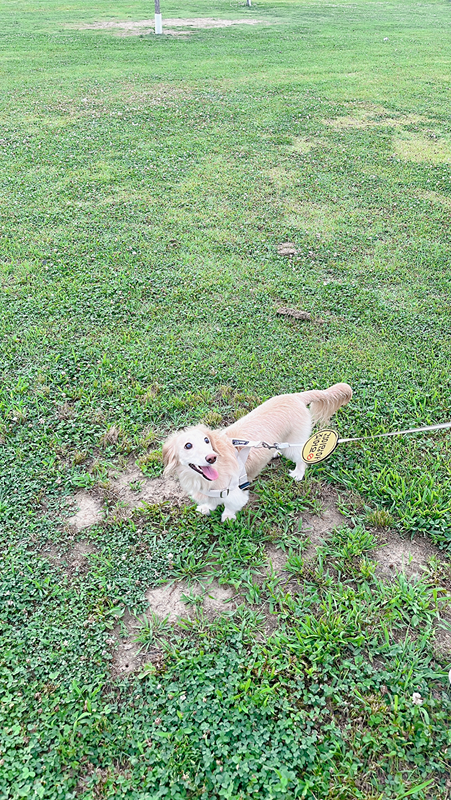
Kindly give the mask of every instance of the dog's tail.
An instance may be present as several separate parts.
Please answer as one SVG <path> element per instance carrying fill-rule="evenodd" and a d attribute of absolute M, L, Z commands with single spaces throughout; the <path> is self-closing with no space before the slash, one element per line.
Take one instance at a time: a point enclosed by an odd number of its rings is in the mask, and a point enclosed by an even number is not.
<path fill-rule="evenodd" d="M 315 390 L 298 393 L 298 395 L 305 405 L 309 405 L 313 423 L 318 422 L 327 423 L 332 415 L 342 406 L 347 404 L 351 400 L 353 392 L 350 386 L 345 383 L 337 383 L 325 390 Z"/>

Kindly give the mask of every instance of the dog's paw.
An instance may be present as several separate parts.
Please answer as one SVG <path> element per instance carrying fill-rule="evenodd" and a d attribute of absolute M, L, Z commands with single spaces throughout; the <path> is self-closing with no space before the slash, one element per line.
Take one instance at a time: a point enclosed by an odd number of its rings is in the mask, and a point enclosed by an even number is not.
<path fill-rule="evenodd" d="M 305 472 L 305 468 L 299 467 L 301 468 L 297 467 L 293 470 L 289 471 L 289 474 L 294 480 L 299 481 L 303 479 Z"/>
<path fill-rule="evenodd" d="M 211 510 L 211 508 L 206 504 L 201 504 L 197 506 L 196 511 L 201 514 L 205 515 L 209 515 Z"/>
<path fill-rule="evenodd" d="M 224 522 L 228 520 L 234 520 L 236 519 L 236 515 L 234 512 L 230 511 L 224 510 L 221 516 L 221 521 Z"/>

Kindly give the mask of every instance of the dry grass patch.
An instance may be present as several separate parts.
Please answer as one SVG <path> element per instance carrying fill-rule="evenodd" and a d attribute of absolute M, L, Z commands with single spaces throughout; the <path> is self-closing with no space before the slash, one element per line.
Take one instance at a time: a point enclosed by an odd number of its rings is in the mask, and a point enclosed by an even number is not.
<path fill-rule="evenodd" d="M 295 228 L 306 233 L 320 233 L 324 235 L 332 235 L 336 230 L 341 219 L 340 211 L 336 211 L 332 205 L 325 203 L 314 203 L 306 201 L 298 201 L 288 198 L 283 201 L 284 215 L 284 221 L 286 225 Z"/>
<path fill-rule="evenodd" d="M 426 122 L 427 118 L 414 114 L 406 114 L 396 117 L 390 116 L 389 112 L 384 108 L 375 106 L 370 109 L 359 109 L 354 113 L 350 115 L 345 115 L 327 119 L 322 119 L 322 123 L 336 130 L 365 129 L 379 127 L 385 127 L 402 128 L 406 126 Z"/>
<path fill-rule="evenodd" d="M 306 154 L 319 143 L 317 142 L 312 142 L 308 137 L 298 136 L 293 138 L 293 142 L 290 148 L 290 150 L 300 154 Z"/>
<path fill-rule="evenodd" d="M 208 17 L 195 17 L 191 18 L 168 18 L 163 20 L 163 32 L 169 34 L 174 33 L 174 29 L 210 29 L 230 27 L 236 25 L 247 25 L 270 24 L 262 20 L 252 19 L 219 19 Z M 130 20 L 116 21 L 112 20 L 92 23 L 82 23 L 66 26 L 73 29 L 82 30 L 101 30 L 115 33 L 120 36 L 140 36 L 154 33 L 154 19 L 146 19 L 135 21 Z"/>
<path fill-rule="evenodd" d="M 435 138 L 435 135 L 427 136 L 411 132 L 405 131 L 393 138 L 393 148 L 397 157 L 405 161 L 409 161 L 417 163 L 421 163 L 425 162 L 433 164 L 451 163 L 451 143 L 444 139 Z"/>
<path fill-rule="evenodd" d="M 446 210 L 451 210 L 451 199 L 450 197 L 434 191 L 422 190 L 416 190 L 415 195 L 420 199 L 428 201 L 435 205 L 439 206 L 443 206 Z"/>
<path fill-rule="evenodd" d="M 290 170 L 280 167 L 275 167 L 268 170 L 266 173 L 272 184 L 278 189 L 284 189 L 289 186 L 295 185 L 300 176 L 297 170 Z"/>

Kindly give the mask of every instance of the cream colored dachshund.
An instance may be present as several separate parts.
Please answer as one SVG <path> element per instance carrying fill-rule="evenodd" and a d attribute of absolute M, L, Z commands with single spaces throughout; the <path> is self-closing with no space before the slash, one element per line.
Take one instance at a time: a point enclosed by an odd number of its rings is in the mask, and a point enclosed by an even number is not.
<path fill-rule="evenodd" d="M 263 448 L 251 448 L 244 465 L 239 453 L 243 448 L 234 440 L 266 442 L 271 444 L 285 442 L 294 444 L 284 449 L 283 455 L 296 464 L 290 475 L 296 480 L 301 480 L 304 476 L 306 465 L 302 458 L 302 447 L 311 435 L 312 425 L 317 422 L 326 423 L 339 408 L 349 402 L 352 396 L 352 389 L 347 383 L 338 383 L 325 390 L 316 390 L 276 396 L 268 400 L 227 428 L 213 431 L 202 425 L 194 426 L 172 434 L 163 444 L 164 475 L 176 475 L 184 491 L 198 503 L 196 510 L 203 514 L 208 514 L 220 504 L 224 505 L 221 521 L 234 520 L 237 512 L 243 508 L 249 498 L 248 485 L 262 470 L 274 456 L 274 450 Z"/>

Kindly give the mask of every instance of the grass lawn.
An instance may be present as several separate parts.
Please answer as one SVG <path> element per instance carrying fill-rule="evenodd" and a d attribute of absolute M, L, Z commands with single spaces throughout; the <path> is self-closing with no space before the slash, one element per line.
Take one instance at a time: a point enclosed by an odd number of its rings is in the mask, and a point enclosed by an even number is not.
<path fill-rule="evenodd" d="M 219 426 L 274 394 L 349 382 L 356 394 L 336 418 L 341 437 L 368 435 L 451 420 L 451 248 L 450 3 L 299 0 L 220 2 L 163 0 L 163 18 L 210 17 L 254 23 L 157 36 L 115 28 L 95 29 L 93 23 L 149 20 L 153 4 L 139 0 L 12 0 L 0 3 L 0 335 L 0 639 L 0 798 L 65 798 L 324 800 L 445 800 L 451 796 L 451 636 L 439 628 L 451 620 L 451 433 L 446 431 L 343 445 L 299 485 L 293 484 L 283 458 L 255 481 L 253 502 L 229 526 L 220 524 L 220 511 L 201 519 L 190 505 L 149 503 L 130 515 L 124 508 L 112 478 L 139 468 L 130 490 L 161 474 L 159 448 L 169 430 L 201 420 Z M 382 576 L 374 555 L 383 538 L 389 542 L 418 541 L 432 556 L 419 576 Z M 183 586 L 186 620 L 166 620 L 149 610 L 149 591 Z M 103 499 L 102 518 L 86 530 L 68 524 L 75 495 Z M 342 518 L 312 550 L 306 518 L 318 525 L 332 496 Z M 208 612 L 206 596 L 214 585 L 232 598 L 220 615 Z M 118 670 L 118 647 L 140 650 L 140 669 Z M 309 311 L 312 320 L 303 322 L 276 314 L 280 305 Z M 284 558 L 283 571 L 268 562 L 270 552 Z M 284 242 L 294 243 L 291 257 L 277 252 Z"/>

